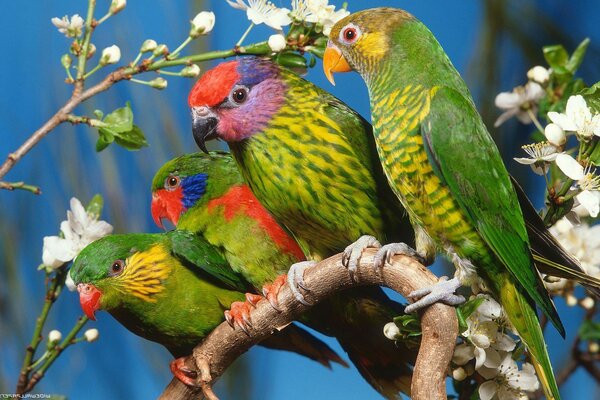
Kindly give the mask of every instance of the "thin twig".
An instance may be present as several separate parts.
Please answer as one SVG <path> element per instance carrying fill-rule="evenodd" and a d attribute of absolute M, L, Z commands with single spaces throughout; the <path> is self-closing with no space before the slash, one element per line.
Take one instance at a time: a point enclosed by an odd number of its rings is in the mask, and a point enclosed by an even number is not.
<path fill-rule="evenodd" d="M 168 400 L 196 398 L 203 390 L 206 396 L 213 396 L 211 387 L 233 361 L 255 344 L 266 338 L 281 327 L 286 326 L 309 309 L 297 301 L 287 286 L 280 291 L 278 299 L 282 312 L 275 311 L 267 301 L 260 301 L 251 313 L 252 327 L 249 336 L 238 329 L 234 330 L 225 322 L 215 329 L 194 351 L 194 357 L 189 357 L 186 364 L 189 368 L 198 372 L 198 387 L 194 388 L 186 386 L 174 378 L 159 398 Z M 371 267 L 375 250 L 366 250 L 361 258 L 356 282 L 351 280 L 347 271 L 341 264 L 341 255 L 337 255 L 321 262 L 315 267 L 311 268 L 304 273 L 305 283 L 310 289 L 306 296 L 308 300 L 315 304 L 342 290 L 361 285 L 381 285 L 390 287 L 405 296 L 412 291 L 436 283 L 437 279 L 431 272 L 413 259 L 402 256 L 395 256 L 392 264 L 385 267 L 381 273 Z M 453 353 L 458 327 L 455 311 L 452 307 L 440 304 L 435 304 L 421 312 L 422 336 L 421 345 L 414 368 L 411 391 L 411 397 L 416 400 L 446 399 L 446 389 L 445 384 L 447 369 Z"/>
<path fill-rule="evenodd" d="M 37 186 L 26 184 L 26 183 L 22 181 L 18 182 L 8 182 L 0 181 L 0 189 L 10 190 L 10 191 L 18 189 L 32 192 L 34 194 L 39 195 L 42 193 L 40 188 Z"/>

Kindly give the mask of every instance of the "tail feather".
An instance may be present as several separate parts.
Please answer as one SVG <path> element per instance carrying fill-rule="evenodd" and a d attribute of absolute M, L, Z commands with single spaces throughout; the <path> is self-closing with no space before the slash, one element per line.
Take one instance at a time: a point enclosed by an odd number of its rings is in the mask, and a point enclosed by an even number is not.
<path fill-rule="evenodd" d="M 396 316 L 403 313 L 403 306 L 389 299 L 379 287 L 364 287 L 353 289 L 342 293 L 313 309 L 310 314 L 308 324 L 336 338 L 358 371 L 369 384 L 383 396 L 388 399 L 400 399 L 400 393 L 410 394 L 413 367 L 417 356 L 418 343 L 413 345 L 403 342 L 394 343 L 383 335 L 383 327 Z"/>
<path fill-rule="evenodd" d="M 273 349 L 291 351 L 315 361 L 328 368 L 331 368 L 331 363 L 336 363 L 348 368 L 348 364 L 333 350 L 325 343 L 304 329 L 294 324 L 291 324 L 281 331 L 273 335 L 260 343 L 261 346 Z"/>
<path fill-rule="evenodd" d="M 554 375 L 545 343 L 542 330 L 537 315 L 535 305 L 522 294 L 509 279 L 504 279 L 500 294 L 501 302 L 505 309 L 507 316 L 524 343 L 528 350 L 545 394 L 548 399 L 560 400 L 560 395 Z"/>
<path fill-rule="evenodd" d="M 541 218 L 525 194 L 523 190 L 513 178 L 512 182 L 516 192 L 524 217 L 532 251 L 537 269 L 544 274 L 577 281 L 583 284 L 587 290 L 600 299 L 600 279 L 595 278 L 587 274 L 576 259 L 564 249 L 554 236 L 549 231 Z"/>

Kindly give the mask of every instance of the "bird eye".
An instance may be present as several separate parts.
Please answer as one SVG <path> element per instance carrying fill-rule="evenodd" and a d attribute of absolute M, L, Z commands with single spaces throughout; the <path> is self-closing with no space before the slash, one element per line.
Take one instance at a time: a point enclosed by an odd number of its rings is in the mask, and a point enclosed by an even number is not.
<path fill-rule="evenodd" d="M 114 261 L 110 267 L 109 274 L 111 276 L 116 276 L 120 275 L 123 271 L 125 266 L 124 261 L 119 259 L 119 260 Z"/>
<path fill-rule="evenodd" d="M 180 179 L 178 176 L 170 175 L 170 176 L 166 178 L 164 187 L 168 190 L 173 190 L 177 188 L 180 184 Z"/>
<path fill-rule="evenodd" d="M 340 41 L 341 41 L 347 44 L 351 44 L 355 42 L 360 37 L 361 33 L 360 29 L 352 24 L 349 24 L 340 31 Z"/>
<path fill-rule="evenodd" d="M 247 99 L 248 95 L 248 89 L 245 87 L 236 87 L 231 93 L 231 99 L 234 103 L 239 104 L 240 104 L 244 103 Z"/>

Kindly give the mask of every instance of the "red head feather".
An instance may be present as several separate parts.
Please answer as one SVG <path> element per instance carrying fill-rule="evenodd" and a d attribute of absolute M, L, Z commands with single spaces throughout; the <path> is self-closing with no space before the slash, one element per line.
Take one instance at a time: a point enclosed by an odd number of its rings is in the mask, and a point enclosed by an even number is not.
<path fill-rule="evenodd" d="M 237 60 L 223 63 L 208 71 L 199 79 L 190 92 L 188 99 L 188 103 L 190 107 L 196 107 L 203 106 L 214 107 L 226 98 L 235 84 L 239 81 L 240 76 L 237 70 L 238 63 Z"/>

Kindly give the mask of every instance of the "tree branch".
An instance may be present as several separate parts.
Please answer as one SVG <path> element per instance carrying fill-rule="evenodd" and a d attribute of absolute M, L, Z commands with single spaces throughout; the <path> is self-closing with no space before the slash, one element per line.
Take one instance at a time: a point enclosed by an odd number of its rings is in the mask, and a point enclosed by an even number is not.
<path fill-rule="evenodd" d="M 188 357 L 186 364 L 190 369 L 198 371 L 200 389 L 188 387 L 174 378 L 159 398 L 170 400 L 196 398 L 202 391 L 207 398 L 216 398 L 211 389 L 212 384 L 220 377 L 233 361 L 255 344 L 266 338 L 273 332 L 284 327 L 309 309 L 296 300 L 286 285 L 279 293 L 279 301 L 281 312 L 274 310 L 267 301 L 260 301 L 251 313 L 252 327 L 248 336 L 239 329 L 233 329 L 225 322 L 216 328 L 194 351 L 193 357 Z M 317 266 L 306 271 L 304 276 L 306 284 L 310 291 L 305 298 L 315 304 L 342 290 L 364 285 L 376 285 L 387 286 L 406 297 L 411 291 L 437 283 L 437 277 L 413 259 L 403 256 L 395 256 L 392 265 L 386 265 L 382 275 L 372 267 L 372 260 L 375 250 L 369 249 L 362 254 L 356 282 L 351 281 L 348 273 L 341 263 L 341 253 L 321 262 Z M 454 308 L 441 304 L 436 304 L 421 311 L 422 337 L 421 345 L 414 369 L 412 384 L 412 399 L 419 400 L 446 399 L 445 381 L 449 363 L 453 354 L 458 327 Z"/>

